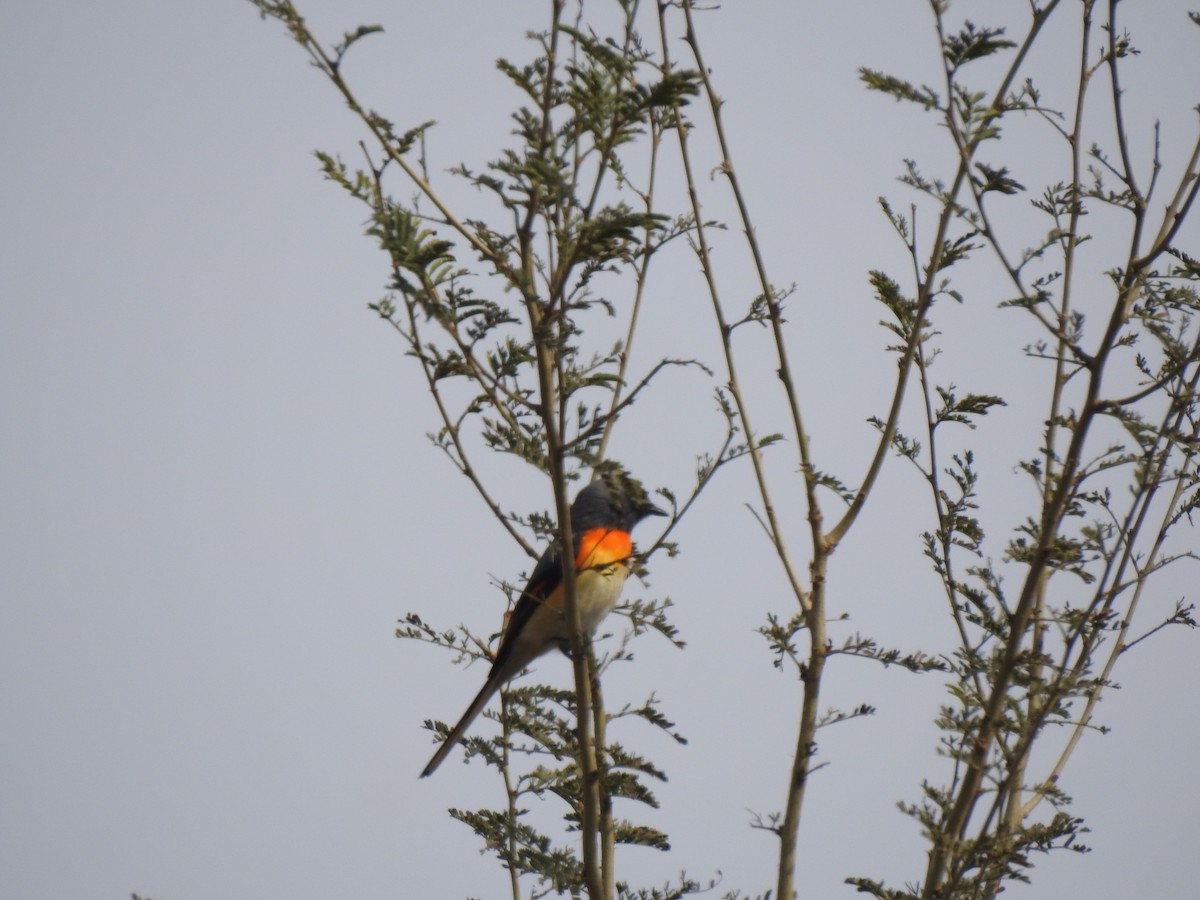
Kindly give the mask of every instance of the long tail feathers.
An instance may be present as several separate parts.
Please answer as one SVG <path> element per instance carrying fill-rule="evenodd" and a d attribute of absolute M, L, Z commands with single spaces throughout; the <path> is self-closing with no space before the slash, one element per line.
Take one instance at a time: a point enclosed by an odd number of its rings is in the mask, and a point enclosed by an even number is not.
<path fill-rule="evenodd" d="M 502 676 L 508 673 L 497 673 L 489 678 L 466 711 L 437 750 L 419 777 L 428 777 L 439 767 L 446 757 L 463 738 L 467 730 L 494 694 L 507 679 Z"/>

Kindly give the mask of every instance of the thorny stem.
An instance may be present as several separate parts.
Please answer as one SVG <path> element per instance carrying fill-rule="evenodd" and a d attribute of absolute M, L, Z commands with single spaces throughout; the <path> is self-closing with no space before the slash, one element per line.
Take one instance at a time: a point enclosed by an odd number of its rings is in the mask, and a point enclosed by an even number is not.
<path fill-rule="evenodd" d="M 809 660 L 800 673 L 804 685 L 799 726 L 784 816 L 779 828 L 780 848 L 776 897 L 789 900 L 795 895 L 794 883 L 799 822 L 816 743 L 821 682 L 828 652 L 825 619 L 827 558 L 837 544 L 837 537 L 823 534 L 816 475 L 810 455 L 808 435 L 801 416 L 799 401 L 785 346 L 779 300 L 769 278 L 732 159 L 721 116 L 722 103 L 710 79 L 694 27 L 692 2 L 685 0 L 682 5 L 686 24 L 685 40 L 692 53 L 704 87 L 722 159 L 721 168 L 733 194 L 768 314 L 778 362 L 777 374 L 785 392 L 804 479 L 813 554 L 810 566 L 811 590 L 806 592 L 793 568 L 771 498 L 736 377 L 730 329 L 725 320 L 712 275 L 698 199 L 687 155 L 685 130 L 680 130 L 680 139 L 697 228 L 702 262 L 722 339 L 731 390 L 745 426 L 769 534 L 805 618 L 810 640 Z"/>
<path fill-rule="evenodd" d="M 1008 672 L 1000 680 L 1004 687 L 994 686 L 989 705 L 961 780 L 955 786 L 956 801 L 931 848 L 922 895 L 925 899 L 940 894 L 948 864 L 956 849 L 976 800 L 985 769 L 986 758 L 997 732 L 999 721 L 994 707 L 1005 698 L 1020 640 L 1012 640 L 1006 654 Z M 955 180 L 942 211 L 926 280 L 922 287 L 925 292 L 931 291 L 930 283 L 938 270 L 947 227 L 954 212 L 955 201 L 969 175 L 969 167 L 980 141 L 984 122 L 977 133 L 960 146 L 960 161 Z M 990 108 L 992 120 L 1001 115 L 1005 98 L 1038 34 L 1060 0 L 1052 0 L 1045 7 L 1035 11 L 1029 30 L 993 98 Z M 1020 633 L 1015 622 L 1012 627 L 1013 634 L 1023 633 L 1034 595 L 1030 590 L 1035 579 L 1030 579 L 1018 607 Z M 952 133 L 956 133 L 957 124 L 953 116 L 953 91 L 948 89 L 947 124 Z M 939 37 L 943 37 L 942 6 L 934 1 L 933 6 Z M 953 75 L 947 67 L 946 74 L 949 89 Z"/>
<path fill-rule="evenodd" d="M 816 483 L 809 447 L 808 433 L 803 424 L 796 384 L 791 369 L 784 338 L 781 305 L 769 278 L 745 197 L 742 190 L 724 128 L 721 111 L 723 104 L 711 81 L 710 71 L 704 63 L 693 21 L 693 6 L 691 0 L 685 0 L 683 6 L 686 22 L 685 40 L 691 50 L 708 99 L 715 133 L 722 157 L 720 170 L 728 182 L 737 207 L 747 247 L 751 253 L 761 292 L 767 308 L 778 364 L 777 375 L 783 387 L 798 449 L 800 466 L 805 476 L 808 509 L 814 547 L 822 542 L 820 508 L 816 492 Z M 836 540 L 827 535 L 824 542 L 836 545 Z M 772 530 L 778 533 L 776 526 L 772 522 Z"/>
<path fill-rule="evenodd" d="M 688 145 L 688 128 L 678 107 L 675 111 L 681 159 L 695 226 L 693 246 L 699 260 L 721 339 L 724 360 L 729 379 L 726 385 L 746 434 L 748 451 L 764 508 L 768 534 L 794 594 L 806 615 L 814 609 L 813 599 L 801 584 L 793 566 L 771 500 L 760 448 L 756 444 L 753 429 L 737 375 L 736 361 L 732 346 L 732 330 L 725 316 L 711 263 L 708 241 Z M 816 665 L 807 678 L 802 718 L 809 725 L 801 724 L 801 741 L 814 730 L 816 718 L 816 690 L 824 660 L 822 642 Z M 811 750 L 811 743 L 798 748 L 788 797 L 803 797 Z M 792 893 L 790 886 L 794 861 L 794 843 L 781 832 L 781 871 L 787 869 L 787 876 L 781 875 L 781 881 L 789 886 L 786 894 L 781 890 L 777 896 L 790 900 Z M 672 68 L 666 14 L 669 3 L 659 0 L 658 9 L 664 73 L 669 73 Z M 705 80 L 705 88 L 715 108 L 719 108 L 702 63 L 692 27 L 690 3 L 685 0 L 683 7 L 687 22 L 688 41 Z M 794 830 L 798 825 L 798 807 L 787 827 Z M 774 306 L 774 299 L 768 289 L 763 295 Z M 824 628 L 823 616 L 818 619 L 818 628 Z M 725 153 L 727 170 L 732 168 Z M 813 525 L 819 529 L 819 521 Z"/>
<path fill-rule="evenodd" d="M 680 109 L 674 111 L 679 120 L 676 130 L 681 148 L 681 157 L 696 232 L 694 244 L 711 301 L 722 341 L 723 356 L 729 377 L 726 387 L 732 397 L 747 439 L 747 446 L 768 525 L 771 541 L 787 576 L 790 588 L 804 609 L 811 607 L 808 595 L 797 574 L 785 544 L 767 484 L 761 450 L 755 442 L 753 430 L 737 376 L 731 337 L 732 331 L 724 312 L 711 263 L 708 241 L 701 212 L 701 206 L 688 148 L 688 125 L 684 122 Z M 665 11 L 672 4 L 667 0 L 659 0 L 659 21 L 663 58 L 663 70 L 668 74 L 672 68 Z M 690 15 L 690 2 L 684 1 L 684 11 Z"/>

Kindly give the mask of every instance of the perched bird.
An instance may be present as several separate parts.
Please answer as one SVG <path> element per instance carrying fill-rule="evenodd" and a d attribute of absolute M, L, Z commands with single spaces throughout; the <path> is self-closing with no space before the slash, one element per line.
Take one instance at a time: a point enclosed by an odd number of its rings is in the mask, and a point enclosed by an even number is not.
<path fill-rule="evenodd" d="M 630 531 L 643 517 L 667 514 L 651 503 L 641 483 L 617 467 L 609 467 L 595 480 L 580 491 L 570 509 L 576 578 L 575 600 L 584 632 L 589 634 L 614 607 L 630 570 L 628 565 L 633 549 Z M 570 629 L 565 616 L 562 562 L 557 547 L 552 546 L 541 556 L 507 623 L 487 681 L 420 775 L 432 774 L 458 742 L 462 740 L 468 727 L 500 688 L 542 654 L 555 647 L 570 652 Z"/>

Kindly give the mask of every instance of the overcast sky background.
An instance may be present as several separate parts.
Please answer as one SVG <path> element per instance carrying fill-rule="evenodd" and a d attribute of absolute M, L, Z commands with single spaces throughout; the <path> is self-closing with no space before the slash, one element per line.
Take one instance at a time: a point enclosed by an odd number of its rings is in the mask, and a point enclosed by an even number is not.
<path fill-rule="evenodd" d="M 424 436 L 438 421 L 397 336 L 365 309 L 387 283 L 385 260 L 362 235 L 363 211 L 318 177 L 313 148 L 354 153 L 357 124 L 276 23 L 261 23 L 249 3 L 17 3 L 0 8 L 0 382 L 0 897 L 21 900 L 123 899 L 132 891 L 161 900 L 505 896 L 507 877 L 446 808 L 502 803 L 497 783 L 481 768 L 450 761 L 430 780 L 415 777 L 432 749 L 423 719 L 456 719 L 485 674 L 393 636 L 395 621 L 411 609 L 441 627 L 465 621 L 484 634 L 500 620 L 494 578 L 515 578 L 529 564 Z M 791 310 L 793 348 L 819 460 L 854 484 L 874 438 L 864 419 L 883 411 L 891 371 L 865 275 L 871 267 L 908 274 L 875 197 L 909 200 L 895 180 L 902 158 L 945 159 L 933 121 L 860 88 L 855 72 L 863 64 L 933 82 L 936 47 L 923 2 L 772 3 L 757 0 L 702 17 L 706 59 L 727 102 L 727 123 L 774 281 L 801 285 Z M 754 628 L 791 606 L 752 516 L 749 470 L 727 472 L 679 532 L 683 555 L 655 561 L 649 596 L 671 596 L 687 651 L 648 636 L 606 685 L 610 707 L 655 690 L 690 746 L 635 727 L 620 734 L 668 770 L 661 810 L 629 813 L 671 833 L 674 851 L 623 850 L 620 877 L 647 887 L 687 873 L 753 895 L 772 887 L 776 840 L 748 827 L 749 812 L 779 809 L 794 738 L 797 682 L 773 669 Z M 1086 738 L 1064 780 L 1096 853 L 1039 859 L 1033 886 L 1011 896 L 1194 897 L 1200 659 L 1196 636 L 1174 629 L 1129 657 L 1099 713 L 1113 734 Z M 332 39 L 359 23 L 382 22 L 388 31 L 362 43 L 346 70 L 366 101 L 405 128 L 431 118 L 430 164 L 455 203 L 481 203 L 441 173 L 460 161 L 479 167 L 505 144 L 515 92 L 494 71 L 495 58 L 528 59 L 524 31 L 543 27 L 547 2 L 303 1 L 315 30 Z M 849 896 L 846 875 L 882 876 L 897 886 L 922 876 L 923 843 L 894 805 L 945 777 L 931 720 L 944 695 L 939 681 L 839 660 L 827 679 L 827 705 L 876 704 L 877 716 L 827 730 L 801 831 L 802 896 Z M 928 502 L 912 472 L 893 460 L 870 513 L 833 560 L 831 608 L 885 644 L 944 650 L 950 634 L 909 510 Z M 1144 160 L 1153 118 L 1161 116 L 1168 169 L 1195 137 L 1200 54 L 1184 1 L 1122 3 L 1145 55 L 1130 66 L 1133 125 Z M 624 420 L 612 452 L 651 485 L 687 490 L 696 454 L 714 446 L 721 432 L 704 379 L 675 372 Z M 638 367 L 680 352 L 718 362 L 692 262 L 682 255 L 653 279 Z M 946 315 L 972 339 L 938 365 L 975 361 L 963 388 L 1003 393 L 1033 331 L 1017 312 L 995 313 L 996 288 Z M 1008 440 L 1030 448 L 1045 404 L 993 415 L 977 435 L 991 494 L 1029 498 Z M 508 509 L 548 508 L 546 484 L 504 461 L 486 463 Z M 1166 572 L 1147 601 L 1147 628 L 1196 583 L 1196 566 Z M 803 510 L 791 499 L 781 504 L 802 549 Z M 554 656 L 538 672 L 565 685 L 570 665 Z M 987 21 L 995 4 L 962 2 L 963 14 Z M 745 253 L 732 239 L 723 250 L 735 274 Z M 795 465 L 788 448 L 772 457 L 779 474 Z M 1044 181 L 1032 168 L 1013 173 L 1031 187 Z M 553 822 L 560 811 L 550 799 L 535 814 Z M 754 293 L 728 273 L 731 297 Z M 989 523 L 998 538 L 1019 513 Z M 783 427 L 764 411 L 760 431 Z M 1197 251 L 1195 224 L 1180 243 Z"/>

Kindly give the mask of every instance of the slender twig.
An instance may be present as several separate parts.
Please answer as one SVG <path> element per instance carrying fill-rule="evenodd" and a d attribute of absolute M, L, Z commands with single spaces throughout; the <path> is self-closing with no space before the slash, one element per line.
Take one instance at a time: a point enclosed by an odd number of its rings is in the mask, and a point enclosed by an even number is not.
<path fill-rule="evenodd" d="M 437 384 L 434 374 L 419 352 L 420 346 L 420 336 L 417 315 L 412 305 L 405 305 L 409 314 L 410 343 L 421 363 L 427 386 L 430 392 L 446 433 L 453 445 L 454 455 L 450 457 L 462 474 L 468 478 L 481 498 L 504 528 L 530 558 L 537 559 L 540 554 L 515 526 L 510 518 L 501 508 L 483 482 L 475 468 L 471 463 L 457 423 L 450 415 Z M 399 323 L 392 322 L 393 327 L 405 334 Z"/>
<path fill-rule="evenodd" d="M 789 555 L 768 489 L 761 451 L 755 443 L 754 432 L 737 376 L 737 368 L 730 337 L 731 333 L 716 283 L 699 197 L 688 148 L 688 127 L 682 120 L 682 111 L 675 110 L 680 120 L 676 128 L 681 148 L 681 159 L 695 226 L 694 246 L 699 260 L 722 340 L 723 356 L 729 380 L 726 386 L 732 398 L 747 438 L 748 450 L 765 514 L 771 527 L 772 543 L 787 576 L 789 587 L 805 609 L 811 604 Z M 671 72 L 668 31 L 665 18 L 666 2 L 659 2 L 659 15 L 664 71 Z M 684 13 L 690 13 L 690 2 L 684 0 Z"/>
<path fill-rule="evenodd" d="M 639 319 L 650 263 L 653 253 L 650 247 L 652 229 L 649 222 L 644 229 L 643 250 L 636 273 L 634 290 L 628 326 L 620 357 L 616 385 L 611 401 L 609 411 L 599 443 L 597 454 L 600 459 L 604 458 L 620 409 L 628 364 Z M 653 211 L 655 189 L 658 170 L 658 155 L 662 137 L 661 124 L 658 115 L 652 115 L 648 138 L 649 143 L 646 190 L 641 196 L 647 214 Z M 625 39 L 625 47 L 627 51 L 632 39 L 632 30 L 639 4 L 634 1 L 627 12 Z"/>
<path fill-rule="evenodd" d="M 1166 208 L 1160 229 L 1147 253 L 1147 257 L 1156 257 L 1169 247 L 1186 218 L 1200 191 L 1200 137 L 1198 137 L 1175 194 Z M 1134 264 L 1140 267 L 1146 265 L 1147 260 L 1139 257 Z"/>
<path fill-rule="evenodd" d="M 1130 193 L 1137 211 L 1144 210 L 1145 199 L 1138 186 L 1128 142 L 1128 133 L 1125 122 L 1124 111 L 1123 91 L 1120 85 L 1119 64 L 1124 55 L 1122 48 L 1123 37 L 1118 34 L 1116 12 L 1120 0 L 1109 0 L 1107 25 L 1108 45 L 1106 60 L 1109 68 L 1113 117 L 1120 156 L 1122 163 L 1122 170 L 1119 174 Z M 1135 255 L 1141 230 L 1140 225 L 1135 225 L 1132 247 L 1131 257 Z"/>
<path fill-rule="evenodd" d="M 500 695 L 502 732 L 500 769 L 504 783 L 509 820 L 515 822 L 519 813 L 517 802 L 518 794 L 513 785 L 510 765 L 511 739 L 508 693 L 502 690 Z M 517 865 L 518 851 L 517 834 L 514 828 L 506 828 L 507 849 L 506 867 L 508 871 L 513 900 L 521 900 L 520 880 L 520 871 Z"/>

